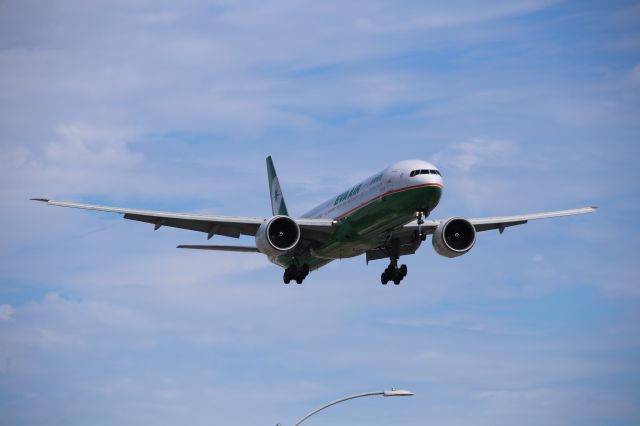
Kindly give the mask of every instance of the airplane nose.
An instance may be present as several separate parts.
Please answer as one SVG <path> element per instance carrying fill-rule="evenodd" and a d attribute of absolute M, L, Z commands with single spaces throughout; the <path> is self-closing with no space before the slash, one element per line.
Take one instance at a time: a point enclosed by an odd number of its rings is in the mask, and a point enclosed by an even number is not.
<path fill-rule="evenodd" d="M 425 183 L 431 183 L 442 184 L 442 179 L 441 175 L 437 174 L 426 174 L 420 176 L 424 179 Z"/>

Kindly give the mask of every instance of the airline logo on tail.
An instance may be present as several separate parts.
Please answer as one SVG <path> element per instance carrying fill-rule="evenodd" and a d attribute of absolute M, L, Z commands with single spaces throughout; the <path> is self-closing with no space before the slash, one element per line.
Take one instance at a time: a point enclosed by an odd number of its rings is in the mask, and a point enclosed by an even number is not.
<path fill-rule="evenodd" d="M 278 178 L 276 174 L 273 162 L 270 156 L 267 159 L 267 167 L 270 190 L 271 197 L 272 213 L 275 215 L 283 215 L 288 216 L 288 212 Z"/>
<path fill-rule="evenodd" d="M 288 215 L 287 212 L 279 182 L 277 176 L 275 176 L 271 182 L 271 195 L 272 211 L 275 216 L 277 214 L 282 215 Z"/>

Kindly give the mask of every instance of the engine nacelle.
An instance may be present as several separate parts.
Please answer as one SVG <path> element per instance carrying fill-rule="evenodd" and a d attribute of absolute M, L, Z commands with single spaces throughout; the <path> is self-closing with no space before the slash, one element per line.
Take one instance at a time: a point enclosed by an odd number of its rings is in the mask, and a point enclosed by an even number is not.
<path fill-rule="evenodd" d="M 299 225 L 293 220 L 286 216 L 275 216 L 263 222 L 258 229 L 255 235 L 256 245 L 259 251 L 268 256 L 276 256 L 285 254 L 295 247 L 298 243 L 301 235 Z"/>
<path fill-rule="evenodd" d="M 453 258 L 465 254 L 474 246 L 476 233 L 474 226 L 467 220 L 463 218 L 450 218 L 439 224 L 434 232 L 432 239 L 433 246 L 436 252 L 442 256 Z"/>

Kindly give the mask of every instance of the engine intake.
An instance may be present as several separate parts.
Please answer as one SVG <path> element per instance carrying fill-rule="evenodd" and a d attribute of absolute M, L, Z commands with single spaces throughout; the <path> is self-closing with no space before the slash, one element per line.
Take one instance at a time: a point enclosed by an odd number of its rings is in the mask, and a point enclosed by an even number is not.
<path fill-rule="evenodd" d="M 255 236 L 256 242 L 256 246 L 261 253 L 271 256 L 276 256 L 285 254 L 295 247 L 298 243 L 301 235 L 299 225 L 293 220 L 286 216 L 275 216 L 263 222 L 258 229 Z"/>
<path fill-rule="evenodd" d="M 450 218 L 445 221 L 440 223 L 433 234 L 432 243 L 436 252 L 442 256 L 453 258 L 465 254 L 474 246 L 476 233 L 474 226 L 467 220 L 463 218 Z"/>

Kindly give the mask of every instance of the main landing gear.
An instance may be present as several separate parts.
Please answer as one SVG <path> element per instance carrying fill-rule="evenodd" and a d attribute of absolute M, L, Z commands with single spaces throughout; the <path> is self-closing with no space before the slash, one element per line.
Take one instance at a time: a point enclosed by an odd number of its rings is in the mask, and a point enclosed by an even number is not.
<path fill-rule="evenodd" d="M 399 268 L 397 265 L 398 259 L 394 259 L 392 258 L 389 265 L 381 275 L 381 284 L 386 285 L 389 281 L 393 281 L 395 285 L 399 285 L 402 280 L 407 274 L 407 266 L 403 263 Z"/>
<path fill-rule="evenodd" d="M 283 281 L 285 284 L 289 284 L 291 280 L 295 280 L 297 284 L 301 284 L 309 273 L 310 272 L 308 264 L 304 264 L 299 267 L 296 263 L 292 263 L 289 267 L 285 269 L 283 277 Z"/>

